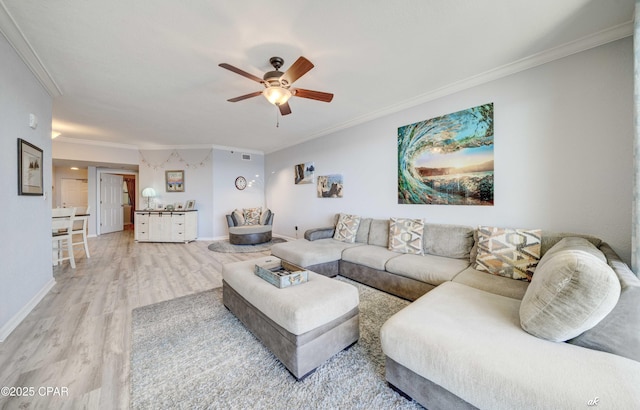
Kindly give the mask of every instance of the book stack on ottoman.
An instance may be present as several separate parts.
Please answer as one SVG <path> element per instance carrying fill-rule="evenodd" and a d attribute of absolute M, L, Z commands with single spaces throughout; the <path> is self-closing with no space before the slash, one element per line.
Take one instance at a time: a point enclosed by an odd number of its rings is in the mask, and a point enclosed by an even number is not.
<path fill-rule="evenodd" d="M 359 338 L 359 298 L 357 290 L 354 286 L 308 271 L 306 282 L 284 288 L 279 288 L 255 274 L 256 266 L 271 266 L 279 260 L 272 256 L 247 261 L 223 265 L 223 303 L 284 365 L 298 380 L 302 379 L 335 354 L 355 343 Z"/>

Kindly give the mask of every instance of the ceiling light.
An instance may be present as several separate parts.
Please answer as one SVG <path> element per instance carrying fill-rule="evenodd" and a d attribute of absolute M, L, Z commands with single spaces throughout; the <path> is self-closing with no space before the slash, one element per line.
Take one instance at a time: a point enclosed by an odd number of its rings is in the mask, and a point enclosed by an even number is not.
<path fill-rule="evenodd" d="M 72 167 L 69 169 L 74 170 L 79 170 L 79 168 L 77 167 Z"/>
<path fill-rule="evenodd" d="M 277 106 L 287 103 L 292 94 L 288 89 L 278 86 L 272 86 L 265 89 L 262 93 L 269 102 Z"/>
<path fill-rule="evenodd" d="M 51 138 L 54 139 L 61 135 L 61 133 L 56 131 L 52 131 L 51 134 Z"/>

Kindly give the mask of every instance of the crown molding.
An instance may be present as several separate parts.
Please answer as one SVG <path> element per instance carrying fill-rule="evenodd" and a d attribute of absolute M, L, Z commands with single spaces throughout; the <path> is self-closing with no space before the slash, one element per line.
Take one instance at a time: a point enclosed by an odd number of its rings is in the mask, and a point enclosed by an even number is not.
<path fill-rule="evenodd" d="M 42 62 L 37 54 L 24 35 L 20 28 L 7 9 L 3 1 L 0 0 L 0 31 L 30 70 L 52 98 L 58 97 L 63 94 L 60 88 Z"/>
<path fill-rule="evenodd" d="M 135 145 L 96 140 L 89 140 L 60 136 L 53 140 L 53 144 L 60 143 L 67 143 L 83 145 L 87 145 L 134 150 L 173 150 L 204 149 L 213 149 L 225 151 L 233 151 L 260 155 L 264 155 L 263 151 L 249 149 L 245 148 L 208 144 L 180 145 L 169 145 L 147 144 Z"/>
<path fill-rule="evenodd" d="M 443 87 L 387 107 L 366 114 L 302 138 L 298 143 L 304 142 L 358 125 L 428 102 L 480 85 L 532 68 L 593 48 L 634 35 L 634 22 L 632 20 L 576 40 L 496 68 L 447 85 Z M 283 146 L 267 152 L 269 153 L 284 149 L 289 146 Z"/>

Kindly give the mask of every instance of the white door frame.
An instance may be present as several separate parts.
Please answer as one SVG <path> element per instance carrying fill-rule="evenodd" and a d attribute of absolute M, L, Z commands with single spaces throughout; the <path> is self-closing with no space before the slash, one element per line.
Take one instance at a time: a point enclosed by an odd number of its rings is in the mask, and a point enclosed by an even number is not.
<path fill-rule="evenodd" d="M 129 170 L 117 169 L 101 168 L 97 168 L 96 171 L 96 236 L 101 234 L 100 218 L 101 206 L 100 208 L 101 196 L 101 188 L 100 179 L 103 174 L 133 175 L 136 179 L 136 189 L 138 188 L 139 178 L 138 172 Z"/>

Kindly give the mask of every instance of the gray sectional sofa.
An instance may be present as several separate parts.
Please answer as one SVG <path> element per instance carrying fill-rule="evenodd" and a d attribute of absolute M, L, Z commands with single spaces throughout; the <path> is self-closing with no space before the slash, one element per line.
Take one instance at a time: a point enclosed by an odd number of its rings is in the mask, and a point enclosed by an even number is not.
<path fill-rule="evenodd" d="M 591 329 L 565 342 L 553 342 L 530 334 L 521 327 L 520 312 L 530 283 L 490 274 L 474 269 L 477 247 L 477 232 L 473 227 L 425 223 L 423 235 L 423 255 L 403 254 L 389 251 L 389 220 L 362 218 L 353 244 L 333 239 L 336 226 L 306 231 L 305 239 L 274 245 L 272 255 L 328 276 L 340 275 L 412 301 L 410 305 L 389 319 L 380 332 L 382 347 L 386 357 L 386 379 L 392 387 L 430 409 L 471 408 L 509 409 L 518 408 L 583 408 L 596 405 L 600 408 L 636 408 L 640 401 L 640 280 L 607 244 L 593 236 L 543 233 L 541 244 L 542 262 L 546 252 L 567 237 L 580 237 L 589 242 L 615 274 L 620 286 L 619 297 L 613 309 Z M 582 257 L 582 249 L 563 249 L 571 255 Z"/>

